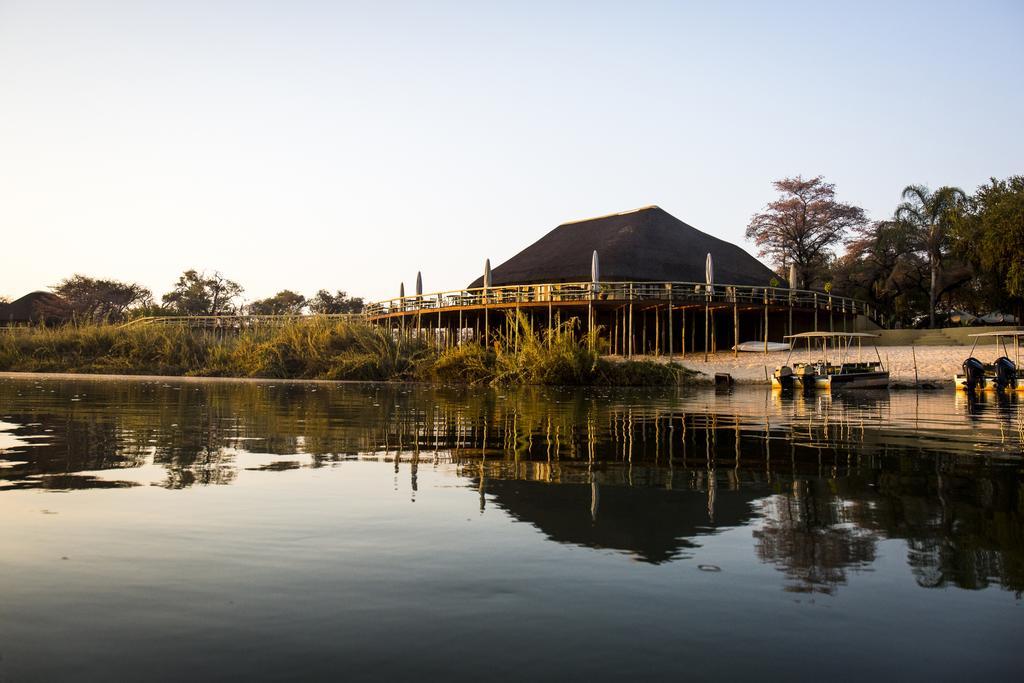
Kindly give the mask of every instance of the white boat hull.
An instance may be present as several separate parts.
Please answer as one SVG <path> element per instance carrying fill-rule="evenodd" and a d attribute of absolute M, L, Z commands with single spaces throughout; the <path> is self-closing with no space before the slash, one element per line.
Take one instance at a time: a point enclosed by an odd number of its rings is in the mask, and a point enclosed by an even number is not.
<path fill-rule="evenodd" d="M 764 353 L 766 349 L 766 345 L 764 341 L 750 341 L 740 343 L 731 348 L 741 352 L 755 352 Z M 767 352 L 774 352 L 789 351 L 791 347 L 790 343 L 772 342 L 767 342 Z"/>

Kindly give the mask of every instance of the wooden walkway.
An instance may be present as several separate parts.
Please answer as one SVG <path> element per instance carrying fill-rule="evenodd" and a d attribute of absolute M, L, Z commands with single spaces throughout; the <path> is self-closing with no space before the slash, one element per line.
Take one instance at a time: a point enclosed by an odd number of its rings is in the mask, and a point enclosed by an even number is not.
<path fill-rule="evenodd" d="M 367 317 L 362 314 L 329 314 L 307 315 L 222 315 L 178 316 L 153 316 L 138 318 L 125 323 L 122 327 L 150 326 L 184 326 L 193 329 L 236 330 L 280 327 L 291 323 L 321 320 L 353 322 L 365 322 Z"/>

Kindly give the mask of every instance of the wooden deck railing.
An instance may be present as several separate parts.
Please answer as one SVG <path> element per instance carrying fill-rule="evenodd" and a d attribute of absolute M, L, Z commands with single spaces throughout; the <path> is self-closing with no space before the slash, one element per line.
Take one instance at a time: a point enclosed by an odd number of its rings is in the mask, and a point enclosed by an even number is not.
<path fill-rule="evenodd" d="M 332 320 L 358 322 L 365 320 L 364 314 L 322 314 L 306 315 L 298 314 L 296 315 L 215 315 L 183 316 L 154 316 L 138 318 L 125 323 L 123 327 L 150 325 L 175 325 L 208 329 L 245 329 L 263 327 L 275 327 L 294 322 L 317 320 Z"/>
<path fill-rule="evenodd" d="M 579 282 L 529 285 L 510 285 L 447 291 L 396 298 L 367 304 L 363 312 L 369 319 L 398 314 L 484 306 L 507 306 L 519 304 L 620 301 L 625 302 L 650 301 L 669 303 L 756 306 L 788 306 L 850 314 L 861 314 L 874 319 L 878 312 L 864 302 L 823 292 L 772 287 L 716 284 L 710 287 L 704 283 L 684 282 Z"/>

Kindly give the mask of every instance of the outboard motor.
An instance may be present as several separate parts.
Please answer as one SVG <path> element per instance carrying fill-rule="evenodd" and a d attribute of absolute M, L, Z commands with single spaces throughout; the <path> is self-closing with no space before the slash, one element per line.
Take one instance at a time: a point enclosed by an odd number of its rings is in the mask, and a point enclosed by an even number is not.
<path fill-rule="evenodd" d="M 1008 358 L 1004 356 L 997 359 L 994 364 L 994 381 L 996 388 L 1000 392 L 1008 388 L 1013 391 L 1016 387 L 1017 377 L 1017 372 L 1015 364 Z"/>
<path fill-rule="evenodd" d="M 774 375 L 776 380 L 781 388 L 784 390 L 792 390 L 794 382 L 794 376 L 793 369 L 789 366 L 784 365 L 776 368 Z"/>
<path fill-rule="evenodd" d="M 965 389 L 971 393 L 975 390 L 984 386 L 984 364 L 973 356 L 964 361 L 962 366 L 965 379 Z"/>

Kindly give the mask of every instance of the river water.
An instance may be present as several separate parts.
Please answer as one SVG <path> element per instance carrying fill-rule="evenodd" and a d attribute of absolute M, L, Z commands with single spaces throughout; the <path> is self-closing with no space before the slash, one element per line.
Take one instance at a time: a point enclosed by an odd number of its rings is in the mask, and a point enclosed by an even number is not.
<path fill-rule="evenodd" d="M 363 679 L 428 678 L 510 680 L 713 678 L 962 680 L 1017 677 L 1024 662 L 1024 404 L 1008 399 L 969 402 L 948 392 L 782 398 L 760 388 L 644 390 L 467 389 L 398 385 L 217 381 L 0 378 L 0 680 Z"/>

